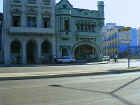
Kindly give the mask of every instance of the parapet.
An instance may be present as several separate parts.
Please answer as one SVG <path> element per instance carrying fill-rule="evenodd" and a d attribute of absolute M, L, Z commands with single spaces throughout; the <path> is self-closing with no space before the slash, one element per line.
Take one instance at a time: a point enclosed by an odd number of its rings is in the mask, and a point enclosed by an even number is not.
<path fill-rule="evenodd" d="M 104 1 L 98 1 L 98 5 L 103 6 L 104 5 Z"/>

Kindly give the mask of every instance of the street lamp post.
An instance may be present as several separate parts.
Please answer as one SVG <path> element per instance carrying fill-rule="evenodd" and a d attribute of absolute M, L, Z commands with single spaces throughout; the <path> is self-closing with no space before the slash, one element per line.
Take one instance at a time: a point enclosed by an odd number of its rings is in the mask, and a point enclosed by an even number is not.
<path fill-rule="evenodd" d="M 128 68 L 130 68 L 130 44 L 129 42 L 128 49 Z"/>
<path fill-rule="evenodd" d="M 131 36 L 127 35 L 128 36 L 127 40 L 124 40 L 123 43 L 127 43 L 128 45 L 128 68 L 130 68 L 130 41 L 131 43 L 130 37 Z M 130 33 L 131 27 L 126 27 L 119 29 L 119 32 L 126 31 L 128 31 L 130 35 Z"/>

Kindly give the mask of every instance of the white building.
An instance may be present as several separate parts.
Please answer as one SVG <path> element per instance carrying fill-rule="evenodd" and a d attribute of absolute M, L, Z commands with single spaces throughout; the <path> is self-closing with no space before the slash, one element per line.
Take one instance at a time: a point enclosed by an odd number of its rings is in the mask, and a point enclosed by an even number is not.
<path fill-rule="evenodd" d="M 4 4 L 4 9 L 3 14 L 4 12 L 4 18 L 3 37 L 3 42 L 2 42 L 4 49 L 4 58 L 5 64 L 16 63 L 28 64 L 41 63 L 40 61 L 45 61 L 45 62 L 49 61 L 49 63 L 52 56 L 56 55 L 55 40 L 55 0 L 3 0 Z"/>

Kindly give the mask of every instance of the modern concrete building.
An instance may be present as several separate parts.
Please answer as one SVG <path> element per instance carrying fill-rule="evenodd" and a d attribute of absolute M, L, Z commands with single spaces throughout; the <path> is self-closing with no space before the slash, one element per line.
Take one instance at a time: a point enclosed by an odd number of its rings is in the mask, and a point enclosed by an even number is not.
<path fill-rule="evenodd" d="M 97 7 L 98 5 L 98 10 L 92 10 L 76 8 L 73 7 L 68 0 L 61 0 L 60 2 L 56 4 L 56 41 L 57 55 L 58 57 L 67 56 L 75 57 L 78 60 L 95 60 L 99 59 L 102 55 L 101 47 L 102 45 L 102 41 L 101 30 L 104 25 L 104 2 L 102 1 L 98 1 Z"/>
<path fill-rule="evenodd" d="M 131 53 L 131 55 L 133 55 L 137 54 L 138 38 L 137 32 L 135 28 L 120 26 L 118 26 L 114 23 L 108 23 L 107 25 L 106 23 L 106 27 L 105 25 L 103 29 L 102 32 L 103 30 L 104 41 L 104 45 L 103 49 L 104 51 L 104 55 L 110 56 L 112 57 L 117 54 L 120 57 L 126 57 L 128 54 L 128 49 L 130 49 Z"/>
<path fill-rule="evenodd" d="M 16 63 L 29 64 L 33 64 L 45 62 L 50 62 L 53 55 L 56 55 L 55 26 L 55 0 L 3 0 L 4 6 L 3 12 L 4 14 L 4 21 L 3 34 L 3 38 L 4 58 L 5 64 Z"/>
<path fill-rule="evenodd" d="M 117 39 L 118 35 L 117 37 L 118 33 L 118 26 L 117 28 L 115 23 L 107 23 L 106 26 L 104 26 L 102 30 L 104 43 L 103 46 L 104 55 L 107 56 L 111 56 L 111 57 L 118 53 L 118 49 L 116 48 L 118 48 L 117 44 L 118 46 L 118 37 Z"/>
<path fill-rule="evenodd" d="M 138 37 L 138 45 L 140 48 L 140 28 L 137 29 Z"/>

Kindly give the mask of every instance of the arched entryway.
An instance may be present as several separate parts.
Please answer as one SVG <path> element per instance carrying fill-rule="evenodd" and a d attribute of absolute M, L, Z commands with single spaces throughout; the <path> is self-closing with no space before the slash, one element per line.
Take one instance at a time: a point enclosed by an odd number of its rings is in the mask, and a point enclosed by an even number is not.
<path fill-rule="evenodd" d="M 88 60 L 94 58 L 96 58 L 96 49 L 94 47 L 87 44 L 83 44 L 85 45 L 80 45 L 77 47 L 76 48 L 74 54 L 75 54 L 75 58 L 78 60 Z"/>
<path fill-rule="evenodd" d="M 41 45 L 41 53 L 43 58 L 42 59 L 42 63 L 47 63 L 51 62 L 52 58 L 52 47 L 51 43 L 47 40 L 43 41 L 43 43 Z"/>
<path fill-rule="evenodd" d="M 21 57 L 22 59 L 21 54 L 22 47 L 20 41 L 16 40 L 12 42 L 11 43 L 10 49 L 11 53 L 11 63 L 18 64 L 20 64 L 22 61 Z"/>
<path fill-rule="evenodd" d="M 36 62 L 37 60 L 37 45 L 35 41 L 33 40 L 31 40 L 27 43 L 26 48 L 27 60 L 27 64 L 34 64 L 38 62 Z"/>

